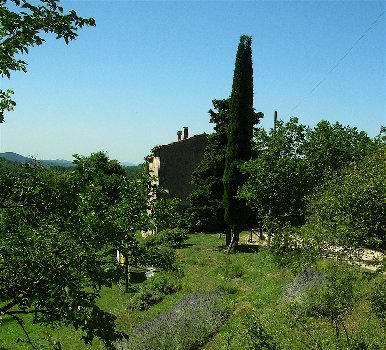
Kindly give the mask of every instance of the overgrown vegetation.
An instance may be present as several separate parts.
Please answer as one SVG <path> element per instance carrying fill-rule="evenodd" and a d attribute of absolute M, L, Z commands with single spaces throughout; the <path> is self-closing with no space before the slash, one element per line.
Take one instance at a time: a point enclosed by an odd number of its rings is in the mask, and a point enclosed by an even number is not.
<path fill-rule="evenodd" d="M 100 338 L 106 347 L 113 348 L 113 343 L 123 335 L 115 326 L 115 316 L 102 310 L 96 303 L 102 287 L 110 287 L 121 279 L 128 276 L 129 268 L 135 266 L 145 268 L 150 265 L 162 270 L 175 269 L 175 252 L 170 246 L 159 242 L 149 247 L 141 243 L 136 234 L 138 230 L 151 230 L 157 223 L 149 213 L 156 201 L 150 199 L 157 190 L 146 171 L 142 171 L 134 178 L 128 178 L 124 169 L 117 161 L 111 161 L 102 151 L 87 157 L 75 156 L 73 171 L 63 173 L 44 168 L 37 163 L 26 164 L 23 168 L 23 177 L 6 173 L 0 174 L 1 197 L 0 220 L 0 317 L 10 317 L 24 329 L 24 320 L 31 315 L 34 323 L 52 326 L 72 326 L 83 331 L 82 339 L 90 345 L 95 337 Z M 119 265 L 116 259 L 117 249 L 123 257 L 123 263 Z M 173 242 L 182 243 L 183 238 L 175 234 Z M 158 216 L 162 210 L 157 209 Z M 128 286 L 126 277 L 126 291 Z"/>
<path fill-rule="evenodd" d="M 181 271 L 177 274 L 159 272 L 142 284 L 132 279 L 132 291 L 126 295 L 116 288 L 103 288 L 97 305 L 116 316 L 118 329 L 133 334 L 143 326 L 147 331 L 134 336 L 133 343 L 122 341 L 121 347 L 150 346 L 162 349 L 175 349 L 178 340 L 181 344 L 200 344 L 198 348 L 209 350 L 242 350 L 263 344 L 269 349 L 307 349 L 305 343 L 312 348 L 319 349 L 305 329 L 313 336 L 323 349 L 335 349 L 346 344 L 345 331 L 338 321 L 342 318 L 352 346 L 361 341 L 374 350 L 377 343 L 380 348 L 386 341 L 381 320 L 377 317 L 369 300 L 373 297 L 376 305 L 384 300 L 379 288 L 382 277 L 375 273 L 368 273 L 348 265 L 335 265 L 334 261 L 321 262 L 306 271 L 284 268 L 276 263 L 276 258 L 269 248 L 246 244 L 247 232 L 241 236 L 239 252 L 229 255 L 224 254 L 224 243 L 217 234 L 191 234 L 185 246 L 177 251 Z M 32 337 L 45 333 L 66 349 L 89 348 L 74 340 L 80 335 L 65 326 L 57 329 L 44 328 L 25 322 Z M 204 307 L 198 311 L 192 307 L 177 314 L 178 307 L 193 295 L 202 295 L 204 300 L 211 295 L 216 295 L 220 290 L 221 302 L 211 309 L 203 302 Z M 2 346 L 11 349 L 23 348 L 23 344 L 14 345 L 11 335 L 18 326 L 3 319 L 0 328 L 0 339 L 4 339 Z M 128 309 L 134 299 L 149 291 L 155 292 L 140 297 L 148 304 L 142 311 L 137 308 Z M 331 310 L 336 314 L 340 329 L 340 337 L 337 341 Z M 162 290 L 163 296 L 156 303 L 152 302 L 154 294 L 159 294 Z M 102 345 L 94 340 L 92 349 L 102 349 Z M 207 316 L 209 320 L 204 322 L 201 329 L 200 319 Z M 217 316 L 212 318 L 210 310 L 214 310 Z"/>

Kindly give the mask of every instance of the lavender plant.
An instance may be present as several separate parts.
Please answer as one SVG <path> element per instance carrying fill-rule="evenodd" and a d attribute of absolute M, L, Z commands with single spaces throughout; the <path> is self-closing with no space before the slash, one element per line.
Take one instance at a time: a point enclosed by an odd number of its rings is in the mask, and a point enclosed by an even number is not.
<path fill-rule="evenodd" d="M 215 333 L 228 318 L 228 313 L 223 300 L 223 292 L 209 293 L 201 293 L 197 292 L 189 295 L 181 300 L 168 312 L 164 312 L 156 318 L 134 329 L 129 335 L 129 339 L 121 342 L 117 344 L 117 349 L 122 350 L 150 350 L 154 349 L 161 350 L 187 350 L 196 348 L 204 344 L 211 335 Z"/>
<path fill-rule="evenodd" d="M 308 317 L 323 317 L 330 320 L 336 335 L 335 344 L 345 343 L 346 348 L 355 345 L 350 338 L 345 323 L 345 319 L 351 312 L 353 308 L 355 299 L 355 277 L 353 271 L 347 266 L 331 263 L 322 271 L 308 269 L 297 275 L 287 288 L 284 295 L 288 302 L 288 310 L 290 313 L 293 321 L 303 329 L 312 340 L 319 350 L 323 348 L 314 335 L 306 328 L 305 324 Z M 344 331 L 344 339 L 340 337 Z"/>
<path fill-rule="evenodd" d="M 292 299 L 297 297 L 308 289 L 322 287 L 326 286 L 328 282 L 326 274 L 324 272 L 313 269 L 307 269 L 302 272 L 296 275 L 294 279 L 289 283 L 284 292 L 285 299 Z"/>

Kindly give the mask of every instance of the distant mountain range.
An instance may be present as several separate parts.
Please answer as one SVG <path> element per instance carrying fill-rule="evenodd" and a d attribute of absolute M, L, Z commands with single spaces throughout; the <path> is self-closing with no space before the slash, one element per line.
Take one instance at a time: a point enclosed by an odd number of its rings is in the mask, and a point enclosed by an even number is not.
<path fill-rule="evenodd" d="M 3 152 L 5 153 L 0 153 L 0 157 L 4 158 L 11 161 L 19 163 L 27 163 L 33 161 L 33 159 L 29 157 L 26 157 L 16 153 L 12 152 Z M 67 167 L 72 166 L 72 162 L 67 160 L 59 159 L 55 159 L 57 160 L 38 160 L 41 164 L 48 167 L 55 166 L 62 166 Z"/>
<path fill-rule="evenodd" d="M 27 163 L 33 161 L 33 159 L 29 157 L 26 157 L 16 153 L 12 152 L 3 152 L 5 153 L 0 153 L 0 157 L 5 158 L 5 159 L 19 163 Z M 72 161 L 61 159 L 57 159 L 53 160 L 38 160 L 41 164 L 47 167 L 57 166 L 68 167 L 72 166 L 73 165 Z M 136 166 L 135 164 L 128 162 L 122 162 L 120 163 L 124 166 Z"/>

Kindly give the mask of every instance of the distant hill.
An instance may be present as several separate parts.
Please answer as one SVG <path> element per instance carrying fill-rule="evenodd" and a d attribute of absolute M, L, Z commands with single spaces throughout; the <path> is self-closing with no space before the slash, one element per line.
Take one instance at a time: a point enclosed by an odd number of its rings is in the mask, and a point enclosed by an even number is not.
<path fill-rule="evenodd" d="M 135 164 L 131 162 L 120 162 L 121 165 L 128 167 L 136 167 L 140 165 L 141 164 Z"/>
<path fill-rule="evenodd" d="M 19 163 L 26 163 L 31 161 L 32 159 L 13 152 L 7 152 L 3 153 L 0 153 L 0 157 L 4 158 L 4 159 Z"/>
<path fill-rule="evenodd" d="M 5 153 L 0 153 L 0 157 L 4 158 L 4 159 L 19 163 L 26 163 L 31 162 L 34 160 L 32 158 L 23 156 L 14 152 L 3 152 Z M 73 165 L 72 161 L 61 159 L 56 159 L 54 160 L 38 160 L 38 162 L 47 167 L 69 167 L 73 166 Z M 136 168 L 140 166 L 140 165 L 132 163 L 133 162 L 120 162 L 120 164 L 126 167 L 132 168 Z"/>
<path fill-rule="evenodd" d="M 4 158 L 4 159 L 19 163 L 26 163 L 31 162 L 34 160 L 32 158 L 23 156 L 19 154 L 12 152 L 3 152 L 5 153 L 0 153 L 0 157 Z M 47 167 L 59 166 L 64 167 L 68 167 L 72 166 L 72 162 L 67 160 L 57 159 L 55 160 L 38 160 L 38 162 Z"/>

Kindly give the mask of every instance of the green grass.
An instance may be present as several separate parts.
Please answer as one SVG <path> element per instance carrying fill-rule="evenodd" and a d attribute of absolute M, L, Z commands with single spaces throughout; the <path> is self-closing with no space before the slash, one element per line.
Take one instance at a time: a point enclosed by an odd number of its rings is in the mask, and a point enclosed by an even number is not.
<path fill-rule="evenodd" d="M 280 268 L 268 248 L 248 245 L 246 241 L 246 235 L 241 236 L 241 251 L 230 255 L 225 254 L 224 239 L 215 234 L 196 234 L 190 236 L 186 243 L 177 253 L 183 270 L 182 289 L 176 293 L 165 297 L 162 302 L 153 306 L 148 311 L 129 310 L 128 306 L 131 295 L 122 293 L 117 287 L 102 290 L 99 306 L 117 316 L 117 325 L 120 330 L 128 330 L 154 318 L 161 313 L 169 311 L 178 300 L 193 292 L 213 292 L 221 288 L 227 293 L 226 301 L 231 311 L 230 320 L 201 348 L 207 350 L 245 350 L 249 318 L 251 314 L 258 318 L 262 326 L 282 349 L 306 349 L 302 342 L 315 346 L 305 332 L 304 325 L 325 349 L 334 349 L 335 335 L 329 321 L 322 317 L 309 317 L 302 326 L 292 322 L 288 312 L 288 306 L 283 294 L 284 289 L 294 275 L 289 268 Z M 346 325 L 350 336 L 373 343 L 386 344 L 386 336 L 378 321 L 371 312 L 367 296 L 376 279 L 368 280 L 358 271 L 356 286 L 358 299 L 352 312 L 346 319 Z M 92 347 L 84 345 L 79 339 L 81 334 L 70 328 L 61 328 L 53 330 L 32 324 L 28 319 L 25 326 L 33 338 L 51 335 L 53 339 L 60 341 L 63 349 L 103 349 L 101 342 L 95 341 Z M 19 326 L 13 321 L 3 317 L 0 321 L 0 348 L 13 349 L 30 349 L 27 345 L 15 342 L 24 335 Z"/>

